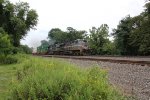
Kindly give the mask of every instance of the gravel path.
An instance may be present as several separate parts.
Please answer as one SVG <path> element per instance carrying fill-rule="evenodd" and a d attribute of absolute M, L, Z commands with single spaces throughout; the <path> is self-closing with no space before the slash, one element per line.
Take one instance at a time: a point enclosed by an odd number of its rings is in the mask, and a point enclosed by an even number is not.
<path fill-rule="evenodd" d="M 122 90 L 123 92 L 124 93 L 128 95 L 134 95 L 137 99 L 138 100 L 150 100 L 150 66 L 145 65 L 145 66 L 136 65 L 126 64 L 112 63 L 108 62 L 104 62 L 98 61 L 99 62 L 93 61 L 78 60 L 70 59 L 65 59 L 71 63 L 75 64 L 82 67 L 90 67 L 96 65 L 107 70 L 108 70 L 108 76 L 110 83 L 114 85 L 118 88 Z"/>

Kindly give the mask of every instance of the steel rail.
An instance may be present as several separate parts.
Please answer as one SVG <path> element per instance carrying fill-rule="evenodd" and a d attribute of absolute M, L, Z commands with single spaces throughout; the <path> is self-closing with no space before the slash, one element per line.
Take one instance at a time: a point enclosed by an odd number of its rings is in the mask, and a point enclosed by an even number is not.
<path fill-rule="evenodd" d="M 101 57 L 95 57 L 91 56 L 93 57 L 87 56 L 67 56 L 53 55 L 42 55 L 42 57 L 48 57 L 61 58 L 70 59 L 85 60 L 97 61 L 110 62 L 114 63 L 127 64 L 135 64 L 143 66 L 146 65 L 150 66 L 150 61 L 137 60 L 125 59 L 120 59 L 106 58 L 107 57 L 103 58 L 103 56 Z"/>

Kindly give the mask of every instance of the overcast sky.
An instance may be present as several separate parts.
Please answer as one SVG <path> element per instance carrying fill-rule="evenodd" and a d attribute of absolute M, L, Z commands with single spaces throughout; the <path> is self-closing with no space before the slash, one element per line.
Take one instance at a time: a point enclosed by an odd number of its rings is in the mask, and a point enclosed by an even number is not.
<path fill-rule="evenodd" d="M 40 41 L 47 38 L 49 30 L 53 28 L 59 28 L 65 31 L 67 27 L 72 27 L 78 30 L 84 30 L 89 31 L 89 29 L 93 26 L 98 27 L 102 24 L 108 24 L 111 33 L 112 28 L 116 28 L 118 24 L 121 19 L 128 15 L 134 16 L 140 14 L 143 10 L 145 8 L 143 8 L 145 0 L 20 0 L 20 1 L 24 1 L 28 2 L 31 8 L 36 10 L 39 16 L 39 19 L 38 24 L 36 28 L 38 30 L 31 30 L 25 38 L 25 39 L 21 41 L 22 44 L 26 44 L 30 46 L 31 47 L 35 47 L 39 45 L 40 45 Z M 19 0 L 9 0 L 13 2 L 18 2 Z"/>

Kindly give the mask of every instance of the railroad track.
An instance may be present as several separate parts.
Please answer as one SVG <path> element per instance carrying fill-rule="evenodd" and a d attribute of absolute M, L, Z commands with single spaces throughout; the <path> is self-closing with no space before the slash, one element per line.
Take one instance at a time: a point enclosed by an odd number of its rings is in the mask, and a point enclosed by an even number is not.
<path fill-rule="evenodd" d="M 150 57 L 144 57 L 146 58 L 142 57 L 109 57 L 105 56 L 107 57 L 101 56 L 103 57 L 99 56 L 67 56 L 53 55 L 41 55 L 44 57 L 49 57 L 60 58 L 71 59 L 86 60 L 97 61 L 110 62 L 114 63 L 129 64 L 135 64 L 143 66 L 146 65 L 150 66 Z"/>

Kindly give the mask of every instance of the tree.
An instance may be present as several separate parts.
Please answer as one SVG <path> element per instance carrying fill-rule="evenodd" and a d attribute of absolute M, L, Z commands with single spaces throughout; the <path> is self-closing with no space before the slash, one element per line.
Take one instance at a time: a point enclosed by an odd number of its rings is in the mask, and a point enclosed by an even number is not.
<path fill-rule="evenodd" d="M 75 29 L 71 27 L 67 27 L 67 33 L 66 31 L 67 35 L 67 41 L 73 41 L 77 39 L 84 39 L 85 37 L 87 32 L 83 30 L 78 31 Z"/>
<path fill-rule="evenodd" d="M 78 31 L 74 29 L 71 27 L 67 27 L 67 31 L 62 31 L 62 30 L 58 28 L 54 28 L 49 31 L 48 36 L 49 39 L 55 41 L 55 43 L 60 43 L 69 42 L 73 41 L 77 39 L 83 39 L 86 35 L 86 31 L 81 31 L 83 30 Z"/>
<path fill-rule="evenodd" d="M 48 38 L 51 40 L 55 41 L 57 43 L 65 42 L 67 37 L 67 34 L 60 29 L 58 28 L 54 28 L 50 30 L 48 34 Z"/>
<path fill-rule="evenodd" d="M 20 48 L 22 53 L 29 54 L 31 54 L 33 52 L 33 48 L 31 48 L 26 45 L 20 45 L 20 47 L 18 48 Z"/>
<path fill-rule="evenodd" d="M 119 25 L 116 27 L 118 28 L 113 30 L 113 34 L 112 34 L 115 38 L 116 47 L 118 48 L 121 55 L 130 54 L 131 54 L 131 50 L 132 52 L 130 45 L 129 44 L 129 40 L 130 34 L 132 29 L 130 28 L 132 28 L 131 21 L 132 18 L 129 16 L 126 17 L 120 21 Z"/>
<path fill-rule="evenodd" d="M 115 42 L 117 47 L 120 52 L 120 54 L 125 55 L 150 55 L 150 24 L 150 4 L 149 2 L 145 4 L 146 9 L 140 15 L 133 17 L 128 16 L 121 20 L 117 28 L 118 29 L 114 29 L 113 34 L 115 38 Z"/>
<path fill-rule="evenodd" d="M 5 31 L 1 28 L 0 29 L 0 56 L 4 55 L 5 56 L 6 56 L 11 53 L 11 48 L 12 50 L 11 46 L 12 47 L 9 36 L 7 35 Z"/>
<path fill-rule="evenodd" d="M 114 43 L 115 42 L 109 41 L 104 44 L 102 49 L 103 53 L 103 54 L 108 55 L 114 55 L 118 54 L 117 50 Z"/>
<path fill-rule="evenodd" d="M 143 38 L 141 42 L 141 44 L 139 48 L 139 50 L 140 54 L 145 55 L 150 55 L 150 38 L 149 40 L 150 36 L 150 2 L 149 2 L 145 4 L 145 8 L 146 8 L 144 13 L 145 13 L 143 17 L 142 25 L 141 28 L 140 32 L 143 34 Z"/>
<path fill-rule="evenodd" d="M 20 2 L 15 5 L 11 3 L 10 2 L 5 0 L 1 0 L 0 3 L 0 27 L 4 27 L 3 28 L 11 38 L 11 43 L 12 41 L 13 46 L 18 47 L 20 44 L 20 39 L 22 39 L 27 33 L 30 29 L 34 29 L 34 25 L 35 27 L 37 23 L 37 20 L 38 16 L 35 10 L 31 9 L 30 8 L 28 3 L 24 2 Z"/>
<path fill-rule="evenodd" d="M 90 47 L 93 51 L 94 54 L 103 54 L 103 48 L 104 44 L 108 42 L 109 41 L 108 36 L 109 30 L 108 32 L 109 28 L 107 24 L 103 24 L 98 28 L 92 27 L 92 29 L 90 29 L 90 33 L 91 33 L 89 37 L 89 43 Z"/>

